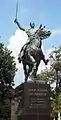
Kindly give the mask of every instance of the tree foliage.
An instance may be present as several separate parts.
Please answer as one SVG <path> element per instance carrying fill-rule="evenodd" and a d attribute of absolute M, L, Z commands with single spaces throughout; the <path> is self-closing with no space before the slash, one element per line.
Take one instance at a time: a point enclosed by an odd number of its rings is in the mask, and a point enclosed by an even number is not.
<path fill-rule="evenodd" d="M 50 62 L 51 60 L 50 64 L 50 68 L 47 68 L 41 72 L 39 76 L 40 80 L 43 80 L 50 83 L 50 84 L 55 83 L 56 85 L 53 91 L 51 88 L 51 94 L 52 92 L 51 96 L 52 94 L 52 115 L 55 116 L 59 113 L 57 112 L 61 112 L 61 46 L 59 47 L 54 49 L 50 54 Z"/>
<path fill-rule="evenodd" d="M 15 58 L 11 55 L 12 51 L 8 50 L 7 47 L 4 46 L 4 44 L 0 43 L 0 118 L 3 114 L 6 115 L 10 113 L 9 111 L 11 110 L 7 110 L 11 108 L 8 106 L 10 106 L 8 102 L 5 100 L 10 99 L 11 99 L 12 91 L 11 93 L 12 87 L 14 84 L 14 78 L 16 71 L 17 71 L 16 66 L 14 59 Z"/>
<path fill-rule="evenodd" d="M 11 104 L 8 102 L 6 102 L 3 104 L 0 103 L 0 118 L 5 118 L 8 119 L 6 118 L 11 118 Z"/>

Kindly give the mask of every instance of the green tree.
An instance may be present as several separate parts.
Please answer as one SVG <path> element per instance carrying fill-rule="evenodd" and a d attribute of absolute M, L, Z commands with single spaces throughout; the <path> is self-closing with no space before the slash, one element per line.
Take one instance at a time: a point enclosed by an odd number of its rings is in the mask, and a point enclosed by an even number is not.
<path fill-rule="evenodd" d="M 56 86 L 54 94 L 55 98 L 53 98 L 53 114 L 55 114 L 57 120 L 59 118 L 57 116 L 58 112 L 61 112 L 61 104 L 60 99 L 61 101 L 61 95 L 60 90 L 61 92 L 61 85 L 60 87 L 61 81 L 61 46 L 57 48 L 55 48 L 55 49 L 50 55 L 50 57 L 52 60 L 51 68 L 53 72 L 54 70 L 55 75 L 54 73 L 54 81 L 56 82 Z"/>
<path fill-rule="evenodd" d="M 57 117 L 58 112 L 61 112 L 61 46 L 59 47 L 54 49 L 50 54 L 50 62 L 51 60 L 50 64 L 50 68 L 49 69 L 47 68 L 40 73 L 39 77 L 40 79 L 46 81 L 44 82 L 49 82 L 50 84 L 55 83 L 56 83 L 56 86 L 53 91 L 51 88 L 52 93 L 51 91 L 52 95 L 52 100 L 53 98 L 52 105 L 52 114 L 54 117 L 55 115 L 57 120 Z"/>
<path fill-rule="evenodd" d="M 8 110 L 6 109 L 7 107 L 7 102 L 9 107 L 10 106 L 8 102 L 9 98 L 11 100 L 12 93 L 11 90 L 12 92 L 12 87 L 14 84 L 14 78 L 16 71 L 17 71 L 16 66 L 14 59 L 15 58 L 11 55 L 12 51 L 8 50 L 7 47 L 4 46 L 4 44 L 0 43 L 0 114 L 3 118 L 3 115 L 2 110 L 4 113 Z"/>

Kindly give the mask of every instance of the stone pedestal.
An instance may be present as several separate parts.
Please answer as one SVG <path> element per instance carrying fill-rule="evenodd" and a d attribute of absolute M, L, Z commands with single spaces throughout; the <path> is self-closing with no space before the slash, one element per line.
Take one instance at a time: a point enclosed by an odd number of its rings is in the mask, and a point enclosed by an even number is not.
<path fill-rule="evenodd" d="M 51 115 L 50 117 L 51 111 L 50 96 L 50 86 L 48 84 L 40 83 L 24 83 L 22 84 L 15 89 L 15 93 L 14 97 L 12 101 L 12 115 L 17 115 L 17 119 L 20 120 L 20 119 L 23 120 L 32 120 L 30 119 L 35 120 L 33 119 L 38 120 L 51 120 Z"/>

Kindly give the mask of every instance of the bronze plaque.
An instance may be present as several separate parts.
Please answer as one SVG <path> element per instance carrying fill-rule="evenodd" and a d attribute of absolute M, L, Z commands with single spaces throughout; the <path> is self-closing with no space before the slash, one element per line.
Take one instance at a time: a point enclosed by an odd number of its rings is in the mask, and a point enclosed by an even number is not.
<path fill-rule="evenodd" d="M 48 84 L 34 83 L 25 83 L 24 88 L 24 114 L 30 114 L 28 115 L 32 114 L 31 115 L 37 114 L 44 115 L 45 114 L 46 115 L 50 114 L 50 108 L 51 110 L 50 103 L 50 86 Z"/>

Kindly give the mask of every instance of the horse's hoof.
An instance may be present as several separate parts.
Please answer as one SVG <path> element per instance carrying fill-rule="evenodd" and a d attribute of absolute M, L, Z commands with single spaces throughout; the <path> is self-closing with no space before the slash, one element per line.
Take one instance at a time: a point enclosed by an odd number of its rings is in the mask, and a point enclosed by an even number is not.
<path fill-rule="evenodd" d="M 21 63 L 21 60 L 19 60 L 19 63 Z"/>
<path fill-rule="evenodd" d="M 25 83 L 27 83 L 27 80 L 25 80 Z"/>
<path fill-rule="evenodd" d="M 36 81 L 33 82 L 36 83 Z"/>
<path fill-rule="evenodd" d="M 21 63 L 21 60 L 19 56 L 18 59 L 19 63 Z"/>
<path fill-rule="evenodd" d="M 20 57 L 18 57 L 18 60 L 20 60 Z"/>
<path fill-rule="evenodd" d="M 45 65 L 47 65 L 49 61 L 48 58 L 45 62 Z"/>

